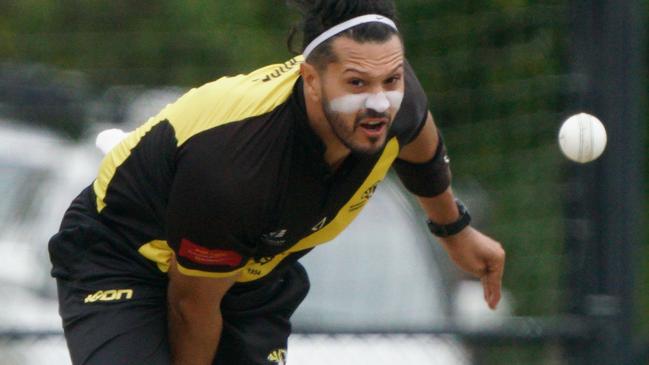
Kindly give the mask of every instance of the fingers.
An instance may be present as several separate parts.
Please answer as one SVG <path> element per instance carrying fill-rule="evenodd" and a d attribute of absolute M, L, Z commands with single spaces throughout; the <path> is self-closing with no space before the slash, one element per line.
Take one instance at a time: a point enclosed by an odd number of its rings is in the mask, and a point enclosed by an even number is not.
<path fill-rule="evenodd" d="M 501 298 L 501 280 L 495 272 L 482 276 L 481 281 L 483 286 L 484 298 L 489 307 L 493 310 L 495 310 Z"/>
<path fill-rule="evenodd" d="M 497 256 L 494 263 L 487 267 L 486 273 L 481 278 L 485 300 L 491 309 L 495 309 L 501 298 L 501 294 L 502 280 L 504 268 L 504 251 L 501 250 Z"/>
<path fill-rule="evenodd" d="M 502 279 L 505 265 L 505 251 L 499 243 L 496 243 L 494 250 L 490 258 L 486 274 L 481 279 L 483 284 L 485 299 L 487 303 L 492 310 L 496 308 L 501 298 Z"/>
<path fill-rule="evenodd" d="M 501 292 L 502 280 L 505 263 L 505 252 L 501 244 L 473 229 L 468 228 L 458 234 L 443 241 L 453 261 L 461 268 L 479 277 L 483 286 L 483 293 L 485 301 L 491 309 L 496 309 L 501 297 Z"/>
<path fill-rule="evenodd" d="M 484 296 L 485 300 L 490 308 L 495 310 L 501 298 L 501 292 L 504 263 L 504 250 L 503 253 L 498 255 L 492 264 L 488 266 L 485 274 L 480 278 L 483 286 Z"/>

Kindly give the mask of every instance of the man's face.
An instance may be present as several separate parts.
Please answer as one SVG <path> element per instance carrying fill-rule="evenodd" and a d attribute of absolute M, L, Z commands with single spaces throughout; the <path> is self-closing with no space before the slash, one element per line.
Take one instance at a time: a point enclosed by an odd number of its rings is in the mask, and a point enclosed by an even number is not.
<path fill-rule="evenodd" d="M 372 154 L 381 150 L 386 142 L 388 131 L 400 106 L 404 93 L 403 49 L 400 39 L 396 35 L 384 43 L 359 43 L 347 37 L 341 37 L 334 40 L 332 47 L 337 57 L 337 62 L 330 63 L 321 74 L 322 79 L 321 90 L 323 111 L 334 133 L 341 142 L 354 153 Z"/>

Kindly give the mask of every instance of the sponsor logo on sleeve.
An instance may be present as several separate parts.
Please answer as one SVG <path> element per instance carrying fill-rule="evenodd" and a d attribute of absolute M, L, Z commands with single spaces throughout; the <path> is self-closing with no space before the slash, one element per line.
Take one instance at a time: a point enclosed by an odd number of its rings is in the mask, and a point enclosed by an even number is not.
<path fill-rule="evenodd" d="M 180 247 L 178 255 L 198 264 L 204 265 L 225 266 L 235 267 L 239 265 L 243 258 L 240 254 L 233 250 L 213 249 L 206 248 L 195 243 L 187 239 L 183 238 L 181 241 Z"/>

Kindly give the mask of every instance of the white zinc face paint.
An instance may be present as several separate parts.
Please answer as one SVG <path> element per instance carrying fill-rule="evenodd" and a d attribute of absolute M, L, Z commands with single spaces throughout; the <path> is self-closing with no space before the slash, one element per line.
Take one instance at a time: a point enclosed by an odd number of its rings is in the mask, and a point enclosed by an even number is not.
<path fill-rule="evenodd" d="M 395 110 L 395 114 L 399 109 L 401 104 L 404 96 L 404 93 L 401 91 L 389 91 L 384 93 L 389 102 L 390 106 L 391 107 Z"/>
<path fill-rule="evenodd" d="M 398 110 L 402 101 L 404 95 L 403 92 L 397 91 L 389 91 L 373 94 L 368 93 L 352 94 L 348 94 L 334 99 L 329 102 L 331 109 L 336 112 L 349 114 L 351 113 L 355 113 L 363 109 L 371 109 L 377 112 L 382 113 L 391 108 Z"/>
<path fill-rule="evenodd" d="M 367 98 L 364 105 L 366 109 L 371 109 L 377 112 L 382 113 L 389 109 L 390 105 L 390 101 L 389 101 L 384 93 L 378 93 L 376 94 L 370 94 Z"/>
<path fill-rule="evenodd" d="M 331 110 L 336 112 L 343 113 L 347 114 L 356 112 L 361 109 L 362 109 L 367 99 L 368 95 L 367 93 L 363 93 L 359 94 L 348 94 L 334 99 L 329 102 Z"/>

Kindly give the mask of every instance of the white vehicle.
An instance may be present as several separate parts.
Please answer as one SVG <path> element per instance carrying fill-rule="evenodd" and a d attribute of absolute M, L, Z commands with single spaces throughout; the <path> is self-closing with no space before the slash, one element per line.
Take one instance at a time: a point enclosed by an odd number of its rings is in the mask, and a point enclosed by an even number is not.
<path fill-rule="evenodd" d="M 0 256 L 0 284 L 11 284 L 39 292 L 52 294 L 52 281 L 49 275 L 49 260 L 47 256 L 47 242 L 52 234 L 56 232 L 63 214 L 73 198 L 92 181 L 101 155 L 90 146 L 75 144 L 52 133 L 38 128 L 24 126 L 6 121 L 0 121 L 0 195 L 3 199 L 0 203 L 0 249 L 11 254 Z"/>
<path fill-rule="evenodd" d="M 59 317 L 54 281 L 49 275 L 50 267 L 47 245 L 50 236 L 56 232 L 65 209 L 82 188 L 91 182 L 101 155 L 89 146 L 76 145 L 42 129 L 28 127 L 0 119 L 0 213 L 0 295 L 2 302 L 0 313 L 0 332 L 5 333 L 39 331 L 61 331 L 61 322 Z M 14 339 L 10 341 L 0 337 L 0 357 L 3 365 L 70 364 L 70 359 L 61 337 L 37 341 Z"/>

